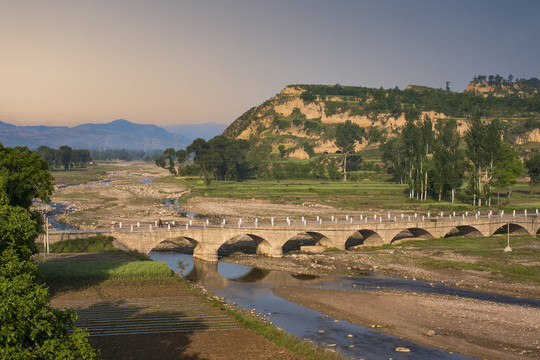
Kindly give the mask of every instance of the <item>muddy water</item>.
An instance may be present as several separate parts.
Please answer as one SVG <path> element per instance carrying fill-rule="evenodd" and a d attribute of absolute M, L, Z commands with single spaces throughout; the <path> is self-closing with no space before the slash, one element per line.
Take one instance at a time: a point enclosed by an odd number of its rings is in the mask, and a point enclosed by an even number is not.
<path fill-rule="evenodd" d="M 182 275 L 190 281 L 200 284 L 212 291 L 215 295 L 225 298 L 227 302 L 266 315 L 272 323 L 299 338 L 311 341 L 322 347 L 335 344 L 332 348 L 346 356 L 356 359 L 471 359 L 473 358 L 454 353 L 450 354 L 445 350 L 420 344 L 375 330 L 332 318 L 326 315 L 291 302 L 277 296 L 272 291 L 272 287 L 281 285 L 315 287 L 329 289 L 361 289 L 362 278 L 338 278 L 294 275 L 289 273 L 266 270 L 224 262 L 211 263 L 199 260 L 185 254 L 156 252 L 149 255 L 153 260 L 166 262 L 174 271 L 179 272 L 177 260 L 183 260 L 186 265 Z M 409 353 L 395 353 L 396 347 L 406 347 L 412 351 Z M 388 281 L 384 287 L 388 288 Z"/>

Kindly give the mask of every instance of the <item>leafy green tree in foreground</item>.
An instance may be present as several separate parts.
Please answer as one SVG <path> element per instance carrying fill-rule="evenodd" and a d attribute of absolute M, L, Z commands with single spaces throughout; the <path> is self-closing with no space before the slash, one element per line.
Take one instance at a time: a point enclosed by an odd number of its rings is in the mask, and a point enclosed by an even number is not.
<path fill-rule="evenodd" d="M 94 359 L 99 358 L 88 343 L 86 333 L 80 329 L 76 329 L 69 335 L 67 329 L 73 326 L 76 316 L 73 311 L 63 311 L 51 308 L 48 304 L 47 289 L 37 283 L 37 267 L 28 260 L 20 260 L 14 249 L 6 249 L 1 254 L 0 279 L 0 358 L 16 360 L 37 359 Z"/>
<path fill-rule="evenodd" d="M 14 251 L 22 259 L 29 260 L 31 255 L 38 251 L 34 240 L 38 237 L 39 226 L 36 221 L 32 216 L 30 212 L 20 207 L 14 207 L 6 205 L 0 205 L 0 252 L 10 249 Z"/>
<path fill-rule="evenodd" d="M 36 249 L 34 242 L 40 230 L 39 219 L 28 210 L 34 197 L 40 197 L 47 202 L 52 191 L 52 178 L 49 172 L 47 163 L 40 159 L 38 155 L 23 147 L 5 148 L 0 143 L 0 359 L 94 359 L 98 357 L 90 346 L 84 332 L 76 328 L 72 334 L 68 334 L 68 329 L 73 327 L 76 314 L 72 311 L 63 311 L 54 309 L 49 306 L 47 289 L 37 283 L 37 267 L 31 263 L 30 256 Z"/>
<path fill-rule="evenodd" d="M 4 147 L 0 143 L 0 204 L 4 204 L 12 206 L 19 206 L 25 209 L 29 209 L 34 198 L 39 198 L 47 203 L 50 199 L 50 196 L 53 190 L 53 179 L 49 171 L 47 162 L 41 159 L 38 154 L 34 153 L 25 147 L 13 147 L 15 148 Z"/>

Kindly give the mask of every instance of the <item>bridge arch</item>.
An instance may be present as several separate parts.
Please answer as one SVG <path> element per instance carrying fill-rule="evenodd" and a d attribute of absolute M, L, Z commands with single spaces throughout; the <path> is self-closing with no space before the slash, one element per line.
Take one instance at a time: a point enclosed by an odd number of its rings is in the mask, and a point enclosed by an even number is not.
<path fill-rule="evenodd" d="M 253 237 L 246 234 L 241 235 L 237 235 L 225 240 L 218 248 L 217 251 L 219 257 L 227 256 L 231 254 L 236 252 L 240 252 L 248 254 L 255 254 L 256 250 L 260 243 L 266 241 L 260 237 Z"/>
<path fill-rule="evenodd" d="M 526 228 L 519 224 L 513 223 L 508 223 L 498 228 L 491 234 L 488 235 L 490 236 L 496 234 L 505 234 L 508 232 L 511 234 L 519 234 L 534 235 L 529 233 L 529 232 Z"/>
<path fill-rule="evenodd" d="M 309 231 L 305 233 L 310 236 L 315 242 L 316 245 L 318 245 L 329 248 L 331 247 L 335 247 L 335 245 L 333 241 L 325 235 L 319 232 L 318 232 Z"/>
<path fill-rule="evenodd" d="M 184 236 L 171 236 L 159 238 L 150 245 L 151 246 L 147 251 L 148 253 L 159 247 L 162 244 L 166 243 L 170 243 L 174 247 L 173 251 L 186 254 L 193 254 L 195 250 L 199 244 L 199 241 L 193 238 Z M 167 248 L 170 249 L 170 247 Z"/>
<path fill-rule="evenodd" d="M 300 232 L 286 240 L 281 247 L 283 252 L 299 251 L 302 246 L 313 246 L 317 244 L 317 240 L 312 236 L 305 233 Z"/>
<path fill-rule="evenodd" d="M 384 244 L 384 238 L 375 231 L 370 229 L 359 229 L 349 235 L 345 241 L 344 247 L 346 250 L 354 247 L 360 245 L 380 245 Z"/>
<path fill-rule="evenodd" d="M 481 231 L 476 228 L 476 227 L 468 225 L 461 225 L 453 228 L 444 235 L 445 238 L 456 236 L 473 237 L 483 237 L 484 235 Z"/>
<path fill-rule="evenodd" d="M 389 236 L 390 240 L 390 243 L 394 243 L 408 239 L 433 239 L 434 237 L 430 232 L 422 228 L 416 227 L 410 227 L 412 228 L 407 228 L 400 231 L 392 237 Z"/>

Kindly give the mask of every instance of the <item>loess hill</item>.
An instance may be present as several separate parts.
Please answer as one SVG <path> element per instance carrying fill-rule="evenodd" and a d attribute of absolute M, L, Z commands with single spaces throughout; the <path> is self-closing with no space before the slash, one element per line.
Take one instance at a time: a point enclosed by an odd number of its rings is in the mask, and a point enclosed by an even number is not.
<path fill-rule="evenodd" d="M 251 108 L 237 119 L 225 130 L 224 135 L 230 138 L 250 140 L 252 152 L 276 159 L 285 151 L 288 158 L 309 158 L 316 154 L 335 153 L 338 149 L 334 143 L 336 125 L 349 120 L 364 129 L 364 134 L 356 144 L 356 151 L 378 146 L 383 141 L 396 135 L 407 121 L 429 116 L 435 123 L 451 118 L 457 119 L 460 125 L 460 132 L 465 130 L 467 117 L 477 112 L 486 120 L 500 119 L 505 127 L 505 140 L 514 145 L 534 146 L 540 142 L 540 80 L 536 79 L 509 81 L 489 81 L 475 78 L 462 93 L 410 84 L 405 90 L 347 86 L 335 85 L 290 85 L 261 105 Z"/>

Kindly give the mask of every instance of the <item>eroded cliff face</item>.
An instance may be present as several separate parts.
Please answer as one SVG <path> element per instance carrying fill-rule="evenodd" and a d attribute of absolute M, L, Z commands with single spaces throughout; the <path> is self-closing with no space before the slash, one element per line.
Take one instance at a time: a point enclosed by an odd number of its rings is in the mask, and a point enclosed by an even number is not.
<path fill-rule="evenodd" d="M 341 96 L 327 96 L 323 98 L 319 97 L 312 101 L 306 101 L 301 97 L 305 90 L 300 86 L 287 86 L 278 94 L 260 106 L 253 109 L 249 118 L 236 120 L 240 123 L 231 128 L 241 129 L 235 133 L 231 129 L 228 135 L 247 140 L 255 138 L 265 139 L 275 136 L 302 139 L 309 139 L 315 153 L 334 153 L 338 150 L 333 140 L 327 138 L 328 133 L 336 124 L 343 123 L 348 120 L 367 130 L 372 127 L 380 129 L 389 137 L 393 136 L 406 122 L 405 116 L 402 112 L 399 116 L 394 116 L 388 113 L 382 113 L 367 115 L 352 114 L 351 110 L 339 111 L 332 112 L 327 110 L 326 102 L 361 101 L 361 99 Z M 314 130 L 305 127 L 305 123 L 298 121 L 293 121 L 290 126 L 283 128 L 273 126 L 276 120 L 294 117 L 299 117 L 311 120 L 322 125 L 320 129 Z M 431 111 L 419 113 L 421 117 L 428 116 L 435 122 L 440 119 L 446 119 L 446 114 Z M 301 148 L 289 152 L 288 157 L 295 158 L 305 158 L 310 156 Z M 356 143 L 356 150 L 360 151 L 370 145 L 366 140 Z"/>
<path fill-rule="evenodd" d="M 396 90 L 373 89 L 354 87 L 336 89 L 332 86 L 306 85 L 290 85 L 262 104 L 247 111 L 225 130 L 224 135 L 230 137 L 249 140 L 253 140 L 253 147 L 264 147 L 274 155 L 279 145 L 287 145 L 287 157 L 304 159 L 312 152 L 316 154 L 335 153 L 338 149 L 335 144 L 335 131 L 337 124 L 349 121 L 358 125 L 365 130 L 366 136 L 356 143 L 356 150 L 360 151 L 368 147 L 378 147 L 380 139 L 396 137 L 406 123 L 407 116 L 418 119 L 429 117 L 435 127 L 438 122 L 450 118 L 446 113 L 434 111 L 422 111 L 414 106 L 435 107 L 441 105 L 430 105 L 429 101 L 436 103 L 447 93 L 443 90 L 411 85 L 396 97 Z M 506 87 L 495 87 L 485 83 L 471 82 L 466 91 L 487 97 L 496 93 L 503 96 L 511 91 L 518 91 L 519 84 L 511 84 Z M 518 138 L 518 142 L 540 141 L 540 130 L 537 129 Z M 458 120 L 458 130 L 462 135 L 467 129 L 466 115 L 457 118 L 455 114 L 451 116 Z M 433 96 L 423 103 L 419 99 L 426 99 L 425 96 Z M 380 133 L 380 137 L 372 137 L 371 133 Z"/>

